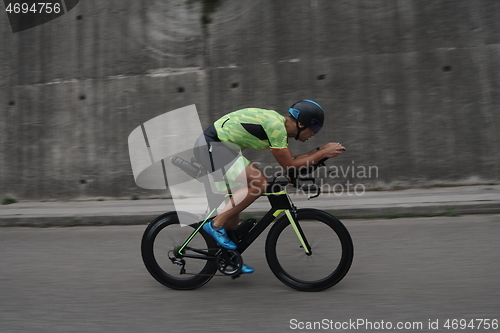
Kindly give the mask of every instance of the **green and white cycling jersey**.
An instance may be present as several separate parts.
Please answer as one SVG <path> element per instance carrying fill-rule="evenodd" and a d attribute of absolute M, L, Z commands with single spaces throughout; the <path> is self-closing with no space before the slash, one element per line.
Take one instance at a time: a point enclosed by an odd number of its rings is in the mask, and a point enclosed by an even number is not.
<path fill-rule="evenodd" d="M 269 149 L 284 149 L 288 147 L 288 142 L 287 133 L 285 125 L 285 118 L 275 111 L 256 108 L 246 108 L 229 113 L 217 120 L 214 124 L 218 137 L 220 141 L 233 143 L 240 147 L 241 151 L 247 148 L 252 148 L 258 150 Z"/>

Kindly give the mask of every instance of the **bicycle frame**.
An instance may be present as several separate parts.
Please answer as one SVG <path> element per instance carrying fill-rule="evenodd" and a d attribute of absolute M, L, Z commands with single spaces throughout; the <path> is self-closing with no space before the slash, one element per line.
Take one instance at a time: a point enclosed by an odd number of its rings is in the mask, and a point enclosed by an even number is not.
<path fill-rule="evenodd" d="M 269 191 L 262 194 L 262 195 L 267 196 L 271 205 L 270 209 L 242 239 L 237 244 L 237 250 L 241 255 L 279 215 L 284 212 L 288 218 L 307 256 L 312 254 L 311 248 L 299 224 L 296 219 L 296 209 L 283 187 L 281 182 L 269 183 L 268 189 Z M 180 248 L 176 252 L 176 256 L 209 260 L 215 259 L 215 257 L 210 255 L 206 252 L 190 248 L 191 250 L 204 255 L 193 255 L 183 254 L 182 251 L 187 248 L 189 243 L 208 220 L 208 218 L 201 222 Z M 276 185 L 278 185 L 278 191 L 273 191 L 276 189 Z M 215 209 L 208 215 L 211 216 Z"/>

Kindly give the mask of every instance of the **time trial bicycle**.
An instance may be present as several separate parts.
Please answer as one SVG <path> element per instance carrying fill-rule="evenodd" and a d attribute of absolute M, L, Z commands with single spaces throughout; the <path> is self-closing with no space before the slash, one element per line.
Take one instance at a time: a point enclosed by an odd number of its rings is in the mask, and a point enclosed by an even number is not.
<path fill-rule="evenodd" d="M 285 190 L 285 186 L 293 186 L 302 191 L 316 194 L 309 198 L 320 196 L 321 190 L 311 175 L 317 167 L 324 166 L 325 159 L 310 167 L 293 170 L 284 175 L 285 181 L 279 181 L 277 177 L 269 183 L 264 195 L 268 198 L 271 208 L 257 223 L 255 219 L 250 219 L 241 223 L 232 236 L 237 246 L 237 250 L 229 250 L 221 247 L 201 228 L 210 216 L 200 220 L 200 216 L 186 212 L 174 211 L 163 214 L 154 219 L 147 227 L 143 235 L 141 246 L 142 257 L 147 270 L 158 282 L 173 289 L 184 290 L 194 289 L 204 285 L 217 275 L 239 277 L 243 263 L 241 255 L 273 221 L 277 219 L 269 230 L 265 244 L 265 253 L 268 264 L 274 275 L 287 286 L 302 291 L 320 291 L 331 287 L 340 282 L 348 272 L 353 259 L 353 244 L 350 234 L 341 221 L 325 211 L 308 208 L 298 210 Z M 193 159 L 189 162 L 179 157 L 172 157 L 171 162 L 196 179 L 202 179 L 207 171 Z M 217 208 L 221 201 L 213 202 L 208 205 Z M 205 184 L 205 191 L 210 191 L 210 184 Z"/>

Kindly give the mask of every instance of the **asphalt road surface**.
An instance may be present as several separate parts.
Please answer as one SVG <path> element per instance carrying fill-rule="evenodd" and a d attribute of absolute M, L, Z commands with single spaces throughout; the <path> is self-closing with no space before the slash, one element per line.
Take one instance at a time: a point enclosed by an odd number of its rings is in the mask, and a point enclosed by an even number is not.
<path fill-rule="evenodd" d="M 246 251 L 245 262 L 254 267 L 257 272 L 234 280 L 224 277 L 214 277 L 205 287 L 192 291 L 174 291 L 161 285 L 152 278 L 144 267 L 140 254 L 140 239 L 145 226 L 117 226 L 50 228 L 0 228 L 0 332 L 225 332 L 352 331 L 377 332 L 404 331 L 405 327 L 417 332 L 455 331 L 466 332 L 500 332 L 493 319 L 500 320 L 500 215 L 477 215 L 471 216 L 382 220 L 344 220 L 352 236 L 355 248 L 355 257 L 350 272 L 339 284 L 325 291 L 314 293 L 299 292 L 287 287 L 274 277 L 265 260 L 263 236 Z M 444 327 L 447 323 L 455 330 Z M 469 326 L 459 329 L 465 323 Z"/>

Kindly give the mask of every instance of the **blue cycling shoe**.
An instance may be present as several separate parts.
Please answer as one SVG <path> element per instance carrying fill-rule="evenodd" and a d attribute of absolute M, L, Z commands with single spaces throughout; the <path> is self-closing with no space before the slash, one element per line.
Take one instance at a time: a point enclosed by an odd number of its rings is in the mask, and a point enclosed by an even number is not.
<path fill-rule="evenodd" d="M 213 237 L 220 246 L 225 248 L 228 249 L 233 250 L 237 249 L 237 247 L 235 243 L 229 239 L 229 238 L 225 229 L 226 228 L 215 229 L 212 225 L 212 223 L 213 219 L 209 219 L 203 226 L 203 230 Z"/>
<path fill-rule="evenodd" d="M 241 269 L 241 273 L 244 274 L 250 274 L 254 272 L 254 268 L 251 267 L 244 264 L 243 265 Z"/>

